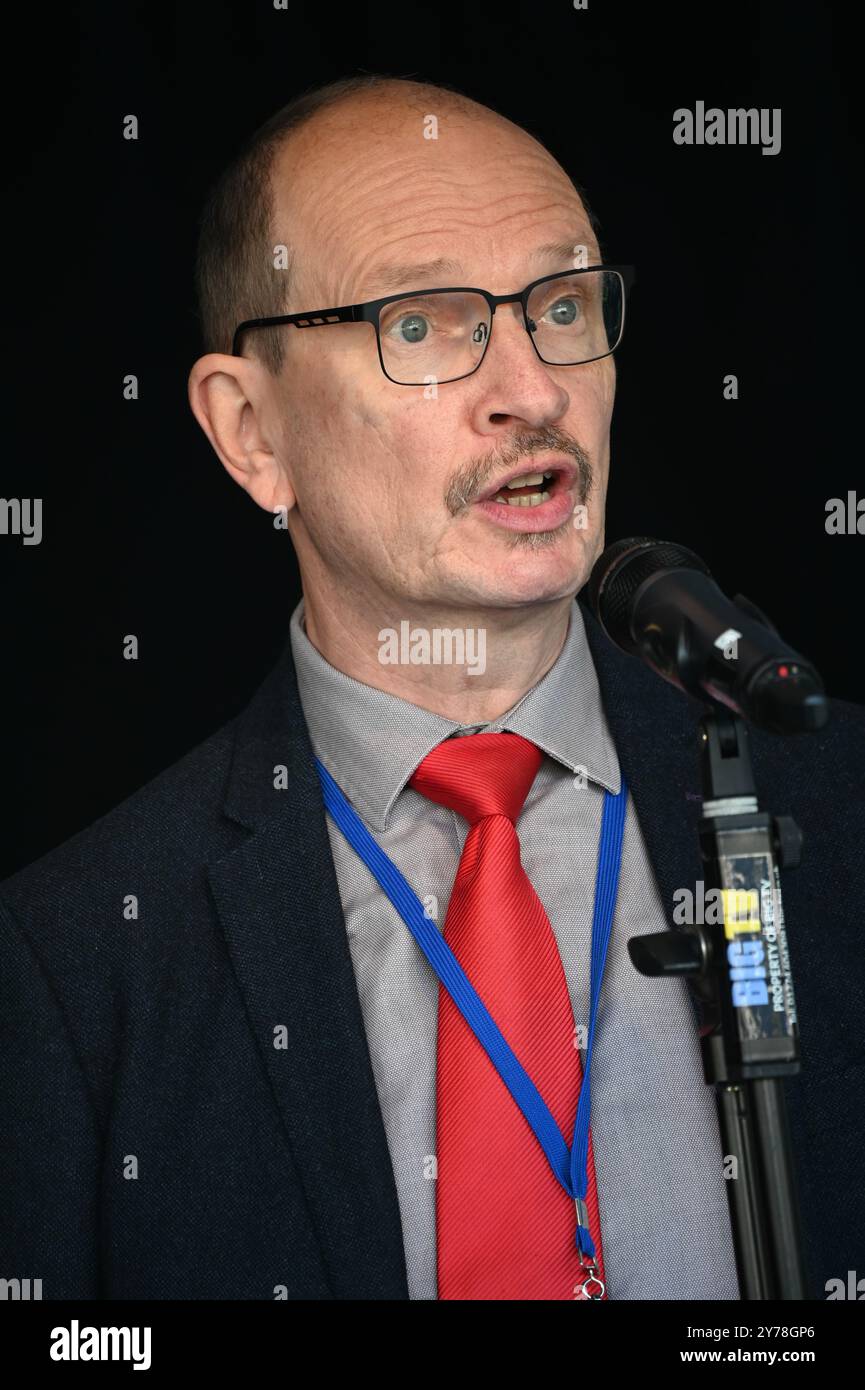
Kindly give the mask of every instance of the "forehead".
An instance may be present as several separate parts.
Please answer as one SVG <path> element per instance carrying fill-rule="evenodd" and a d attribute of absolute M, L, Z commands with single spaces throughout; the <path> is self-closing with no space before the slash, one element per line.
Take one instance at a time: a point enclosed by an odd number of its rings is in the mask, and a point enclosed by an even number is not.
<path fill-rule="evenodd" d="M 597 241 L 579 196 L 564 170 L 536 140 L 510 122 L 489 112 L 477 118 L 440 113 L 434 139 L 426 138 L 430 114 L 418 109 L 389 109 L 360 103 L 360 110 L 338 108 L 321 114 L 294 135 L 273 163 L 274 237 L 292 247 L 293 285 L 300 294 L 330 291 L 330 302 L 383 295 L 406 286 L 398 282 L 402 268 L 440 262 L 440 273 L 426 283 L 479 283 L 495 292 L 505 292 L 550 269 L 567 267 L 571 256 L 551 264 L 553 247 L 572 253 L 575 246 L 585 245 L 590 259 L 600 259 Z"/>

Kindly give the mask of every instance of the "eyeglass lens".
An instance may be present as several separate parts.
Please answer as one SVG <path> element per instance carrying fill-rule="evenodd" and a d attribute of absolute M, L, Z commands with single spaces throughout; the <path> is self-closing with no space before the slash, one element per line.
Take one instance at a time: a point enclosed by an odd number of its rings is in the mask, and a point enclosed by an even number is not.
<path fill-rule="evenodd" d="M 387 376 L 401 384 L 424 384 L 431 380 L 442 382 L 468 375 L 476 369 L 484 353 L 493 323 L 486 299 L 470 292 L 447 291 L 399 299 L 382 307 L 378 326 L 382 357 Z M 622 278 L 616 270 L 590 270 L 536 285 L 528 297 L 528 327 L 541 359 L 549 365 L 572 365 L 606 356 L 616 348 L 622 332 L 624 297 Z"/>

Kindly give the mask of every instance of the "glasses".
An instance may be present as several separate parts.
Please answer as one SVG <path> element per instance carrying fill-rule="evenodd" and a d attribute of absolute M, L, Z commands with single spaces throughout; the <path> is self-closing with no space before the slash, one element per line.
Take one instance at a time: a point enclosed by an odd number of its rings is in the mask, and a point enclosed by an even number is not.
<path fill-rule="evenodd" d="M 288 324 L 300 329 L 349 322 L 367 322 L 375 328 L 380 366 L 388 379 L 398 385 L 422 386 L 457 381 L 474 373 L 482 363 L 492 334 L 493 318 L 498 305 L 520 302 L 525 327 L 537 355 L 546 365 L 581 365 L 610 355 L 621 343 L 624 325 L 626 292 L 634 284 L 634 269 L 627 266 L 597 266 L 555 273 L 532 282 L 518 294 L 496 296 L 479 288 L 439 288 L 394 295 L 354 305 L 247 320 L 235 329 L 231 353 L 238 355 L 242 335 L 254 329 Z"/>

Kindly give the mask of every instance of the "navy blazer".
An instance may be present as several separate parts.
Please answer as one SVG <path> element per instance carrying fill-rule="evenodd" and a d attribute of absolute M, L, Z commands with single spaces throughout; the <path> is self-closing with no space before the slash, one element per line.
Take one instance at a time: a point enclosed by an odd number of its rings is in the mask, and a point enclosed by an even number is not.
<path fill-rule="evenodd" d="M 319 785 L 287 640 L 282 657 L 241 714 L 93 825 L 0 884 L 0 1106 L 0 1278 L 42 1279 L 44 1299 L 406 1299 L 406 1271 L 395 1183 L 362 1021 Z M 806 836 L 801 866 L 781 874 L 801 1032 L 802 1074 L 785 1082 L 800 1182 L 810 1297 L 824 1299 L 826 1281 L 862 1267 L 865 1230 L 862 1163 L 865 1141 L 863 887 L 865 711 L 834 702 L 830 725 L 820 734 L 786 739 L 752 733 L 752 754 L 761 804 L 775 813 L 792 812 Z M 636 806 L 664 903 L 703 876 L 698 852 L 699 776 L 696 732 L 701 708 L 611 645 L 582 605 L 612 735 Z M 287 788 L 274 791 L 274 768 L 287 767 Z"/>

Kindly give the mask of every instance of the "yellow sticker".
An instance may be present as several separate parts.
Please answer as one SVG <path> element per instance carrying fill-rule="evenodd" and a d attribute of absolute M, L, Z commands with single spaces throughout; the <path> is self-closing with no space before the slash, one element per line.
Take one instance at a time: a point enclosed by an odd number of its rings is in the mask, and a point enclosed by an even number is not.
<path fill-rule="evenodd" d="M 741 934 L 760 934 L 761 928 L 759 896 L 756 890 L 732 889 L 724 889 L 722 894 L 725 936 L 730 940 Z"/>

